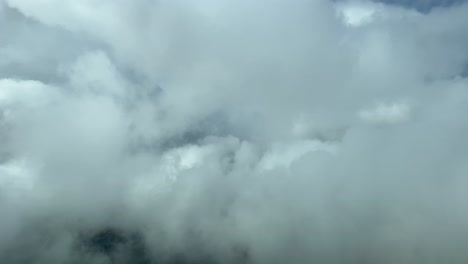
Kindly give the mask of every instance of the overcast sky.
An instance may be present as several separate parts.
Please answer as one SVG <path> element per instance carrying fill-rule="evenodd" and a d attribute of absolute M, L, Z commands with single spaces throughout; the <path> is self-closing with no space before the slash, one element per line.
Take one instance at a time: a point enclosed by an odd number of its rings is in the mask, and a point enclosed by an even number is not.
<path fill-rule="evenodd" d="M 277 263 L 416 264 L 467 263 L 468 259 L 468 79 L 468 4 L 442 1 L 211 0 L 0 0 L 0 263 L 16 264 L 35 263 L 222 263 L 273 264 Z"/>

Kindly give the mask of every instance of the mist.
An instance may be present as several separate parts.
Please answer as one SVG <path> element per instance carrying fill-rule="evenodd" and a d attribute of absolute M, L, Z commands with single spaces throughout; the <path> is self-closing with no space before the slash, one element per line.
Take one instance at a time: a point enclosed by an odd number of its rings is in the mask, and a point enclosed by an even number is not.
<path fill-rule="evenodd" d="M 468 259 L 468 126 L 468 3 L 448 1 L 429 8 L 426 0 L 409 5 L 393 1 L 253 0 L 0 0 L 0 262 L 11 264 L 37 263 L 228 264 L 321 263 L 373 264 L 466 263 Z"/>

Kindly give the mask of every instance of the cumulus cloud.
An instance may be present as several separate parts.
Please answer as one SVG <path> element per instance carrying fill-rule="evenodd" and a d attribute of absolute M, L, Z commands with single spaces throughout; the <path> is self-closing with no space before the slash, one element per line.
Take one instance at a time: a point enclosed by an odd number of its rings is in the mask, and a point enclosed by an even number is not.
<path fill-rule="evenodd" d="M 388 5 L 381 1 L 275 0 L 270 1 L 108 0 L 4 0 L 0 2 L 0 209 L 0 263 L 11 263 L 466 263 L 468 255 L 464 249 L 468 218 L 466 200 L 468 141 L 466 68 L 468 64 L 468 5 L 462 3 L 421 13 L 403 6 Z"/>

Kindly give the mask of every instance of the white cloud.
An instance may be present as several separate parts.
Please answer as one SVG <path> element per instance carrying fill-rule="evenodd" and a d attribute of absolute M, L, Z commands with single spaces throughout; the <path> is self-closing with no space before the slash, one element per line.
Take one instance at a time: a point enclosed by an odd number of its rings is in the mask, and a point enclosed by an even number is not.
<path fill-rule="evenodd" d="M 338 3 L 337 8 L 339 13 L 342 17 L 345 23 L 351 26 L 361 26 L 370 23 L 375 18 L 376 14 L 380 12 L 379 8 L 380 6 L 374 3 L 366 2 L 355 3 L 351 2 L 346 2 L 342 3 Z"/>
<path fill-rule="evenodd" d="M 259 162 L 259 170 L 272 170 L 278 168 L 289 168 L 292 164 L 295 161 L 310 153 L 317 152 L 333 153 L 337 151 L 336 145 L 324 143 L 314 140 L 304 140 L 302 141 L 294 142 L 280 143 L 273 145 L 271 150 L 268 151 Z"/>
<path fill-rule="evenodd" d="M 378 104 L 372 109 L 359 111 L 359 116 L 362 120 L 370 123 L 381 124 L 397 124 L 407 122 L 410 120 L 410 114 L 411 110 L 409 105 L 404 103 L 398 103 L 385 104 L 385 103 Z"/>
<path fill-rule="evenodd" d="M 77 0 L 5 0 L 0 13 L 0 29 L 7 38 L 0 37 L 0 163 L 0 207 L 8 216 L 0 226 L 0 263 L 102 263 L 112 259 L 120 263 L 135 263 L 138 255 L 157 262 L 175 256 L 202 257 L 206 255 L 218 263 L 242 263 L 245 257 L 251 264 L 274 263 L 440 263 L 450 259 L 454 263 L 466 263 L 467 255 L 459 248 L 467 234 L 463 187 L 467 171 L 468 141 L 466 77 L 468 4 L 424 14 L 367 1 L 290 1 L 276 0 L 170 1 L 134 0 L 103 1 Z M 107 227 L 125 230 L 128 241 L 141 235 L 145 254 L 126 242 L 109 255 L 80 249 L 83 237 Z"/>
<path fill-rule="evenodd" d="M 19 105 L 29 106 L 42 105 L 46 103 L 53 96 L 53 92 L 51 88 L 44 84 L 40 82 L 32 80 L 24 80 L 4 79 L 0 79 L 0 107 L 9 107 Z"/>
<path fill-rule="evenodd" d="M 19 196 L 23 195 L 29 191 L 34 190 L 38 169 L 33 166 L 24 160 L 12 160 L 11 162 L 5 163 L 0 166 L 0 188 L 3 193 L 10 195 Z"/>

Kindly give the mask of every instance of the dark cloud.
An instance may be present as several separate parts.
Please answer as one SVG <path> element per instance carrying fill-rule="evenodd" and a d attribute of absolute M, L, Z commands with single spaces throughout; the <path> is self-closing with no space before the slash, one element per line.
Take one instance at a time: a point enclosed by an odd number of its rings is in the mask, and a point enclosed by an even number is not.
<path fill-rule="evenodd" d="M 419 11 L 424 12 L 429 12 L 433 9 L 438 8 L 443 8 L 450 7 L 456 5 L 462 4 L 467 1 L 465 0 L 375 0 L 375 2 L 379 2 L 387 4 L 398 5 L 400 5 L 409 8 L 413 8 Z"/>

